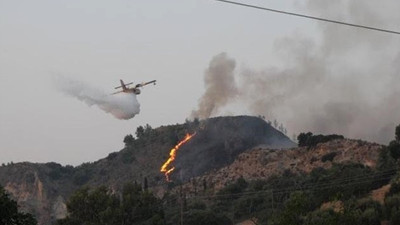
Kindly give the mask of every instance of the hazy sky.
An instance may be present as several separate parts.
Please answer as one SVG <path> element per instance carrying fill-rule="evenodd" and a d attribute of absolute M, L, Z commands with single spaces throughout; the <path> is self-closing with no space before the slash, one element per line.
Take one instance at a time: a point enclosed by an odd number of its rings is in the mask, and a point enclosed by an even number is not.
<path fill-rule="evenodd" d="M 204 92 L 203 81 L 204 72 L 213 56 L 225 51 L 235 59 L 238 68 L 251 68 L 257 70 L 282 64 L 275 51 L 276 40 L 288 36 L 309 36 L 319 39 L 318 22 L 223 4 L 210 0 L 172 0 L 168 1 L 142 0 L 83 0 L 79 1 L 63 0 L 0 0 L 0 162 L 21 161 L 44 162 L 53 161 L 65 164 L 77 165 L 83 162 L 95 161 L 123 148 L 123 139 L 126 134 L 134 134 L 136 127 L 147 123 L 154 127 L 183 122 L 197 105 L 199 99 Z M 141 105 L 141 113 L 130 120 L 118 120 L 95 107 L 91 107 L 56 90 L 52 81 L 58 75 L 89 83 L 111 93 L 121 78 L 127 81 L 141 82 L 157 79 L 158 85 L 145 87 L 137 98 Z M 289 1 L 269 0 L 247 2 L 269 7 L 306 13 L 316 13 Z M 234 107 L 228 111 L 233 114 L 247 113 L 247 108 Z"/>

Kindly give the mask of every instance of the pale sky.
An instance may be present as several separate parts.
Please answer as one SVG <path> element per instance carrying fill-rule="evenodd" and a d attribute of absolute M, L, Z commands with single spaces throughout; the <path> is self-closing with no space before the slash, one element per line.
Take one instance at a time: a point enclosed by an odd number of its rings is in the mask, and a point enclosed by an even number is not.
<path fill-rule="evenodd" d="M 239 67 L 263 68 L 280 63 L 273 49 L 276 39 L 289 35 L 298 34 L 318 36 L 315 30 L 318 22 L 224 4 L 210 0 L 172 0 L 166 1 L 144 0 L 82 0 L 78 1 L 64 0 L 0 0 L 0 163 L 28 161 L 35 162 L 55 162 L 74 165 L 95 161 L 123 148 L 123 139 L 126 134 L 134 134 L 137 126 L 149 124 L 153 127 L 184 122 L 196 106 L 203 91 L 203 74 L 213 56 L 224 51 L 236 59 Z M 60 75 L 85 82 L 111 92 L 120 80 L 140 82 L 156 79 L 158 85 L 145 87 L 137 98 L 141 105 L 141 113 L 129 121 L 116 119 L 95 107 L 89 107 L 76 99 L 66 96 L 55 89 L 51 79 Z M 291 1 L 271 0 L 253 0 L 248 3 L 285 10 L 307 13 L 302 7 L 294 6 Z M 247 109 L 233 109 L 233 114 L 245 113 Z"/>

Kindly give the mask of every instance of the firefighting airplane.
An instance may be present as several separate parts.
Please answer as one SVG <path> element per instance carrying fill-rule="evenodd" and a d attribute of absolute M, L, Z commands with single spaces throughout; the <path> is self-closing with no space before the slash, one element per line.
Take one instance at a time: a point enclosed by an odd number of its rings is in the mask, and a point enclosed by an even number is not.
<path fill-rule="evenodd" d="M 128 86 L 134 83 L 132 82 L 126 84 L 122 81 L 124 80 L 120 80 L 121 86 L 115 87 L 115 89 L 123 88 L 122 89 L 122 90 L 111 94 L 114 94 L 112 95 L 124 92 L 127 93 L 133 93 L 137 95 L 139 95 L 141 92 L 139 88 L 152 83 L 155 85 L 156 85 L 156 80 L 153 80 L 148 82 L 144 82 L 136 85 L 135 87 L 131 88 Z"/>

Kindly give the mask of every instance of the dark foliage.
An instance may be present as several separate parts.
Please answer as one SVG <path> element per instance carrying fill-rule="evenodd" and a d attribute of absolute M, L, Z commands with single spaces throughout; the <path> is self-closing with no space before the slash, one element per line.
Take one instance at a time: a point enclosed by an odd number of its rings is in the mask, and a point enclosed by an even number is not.
<path fill-rule="evenodd" d="M 396 223 L 392 223 L 394 224 L 400 224 L 395 222 L 400 221 L 400 195 L 398 194 L 395 195 L 391 196 L 385 198 L 385 202 L 384 204 L 385 208 L 385 212 L 386 218 Z"/>
<path fill-rule="evenodd" d="M 341 135 L 331 134 L 333 135 L 314 135 L 310 132 L 306 133 L 300 133 L 298 136 L 298 146 L 301 147 L 305 146 L 310 147 L 316 146 L 318 143 L 322 143 L 337 139 L 343 139 L 345 138 Z"/>
<path fill-rule="evenodd" d="M 388 146 L 388 151 L 389 151 L 391 156 L 396 160 L 400 158 L 400 125 L 398 125 L 395 129 L 395 140 L 391 141 Z"/>
<path fill-rule="evenodd" d="M 137 126 L 137 129 L 135 133 L 137 138 L 141 138 L 144 134 L 144 127 L 143 126 L 139 126 L 138 128 Z"/>
<path fill-rule="evenodd" d="M 128 135 L 126 135 L 123 141 L 125 144 L 125 146 L 129 146 L 132 145 L 135 140 L 135 138 L 130 134 Z"/>
<path fill-rule="evenodd" d="M 73 184 L 80 186 L 86 184 L 90 179 L 93 175 L 93 168 L 91 165 L 91 163 L 84 163 L 77 167 L 76 168 L 74 172 L 72 178 Z"/>
<path fill-rule="evenodd" d="M 331 152 L 329 153 L 328 153 L 322 156 L 321 159 L 322 162 L 331 161 L 332 161 L 337 154 L 337 152 Z"/>
<path fill-rule="evenodd" d="M 64 167 L 59 164 L 55 163 L 46 163 L 45 165 L 51 169 L 48 173 L 48 176 L 53 180 L 57 180 L 63 177 L 67 177 L 73 174 L 74 173 L 74 169 L 73 167 L 68 165 Z"/>
<path fill-rule="evenodd" d="M 116 158 L 118 156 L 118 152 L 113 152 L 109 154 L 106 159 L 108 160 L 112 160 Z"/>
<path fill-rule="evenodd" d="M 400 142 L 395 140 L 394 140 L 389 143 L 388 149 L 392 157 L 397 160 L 399 157 L 400 159 Z"/>
<path fill-rule="evenodd" d="M 240 178 L 236 180 L 236 182 L 227 186 L 223 189 L 222 189 L 216 194 L 221 195 L 227 195 L 238 194 L 244 191 L 246 188 L 248 184 L 243 177 L 240 177 Z"/>
<path fill-rule="evenodd" d="M 134 150 L 132 148 L 128 148 L 130 149 L 127 149 L 121 152 L 121 159 L 124 164 L 129 164 L 133 163 L 136 159 L 134 155 Z"/>
<path fill-rule="evenodd" d="M 121 197 L 113 194 L 104 186 L 91 190 L 87 187 L 77 191 L 72 195 L 67 204 L 68 216 L 64 219 L 58 220 L 56 224 L 63 225 L 73 225 L 77 224 L 90 225 L 136 224 L 141 225 L 164 225 L 164 216 L 161 202 L 148 191 L 143 191 L 140 185 L 134 184 L 128 184 L 124 186 Z"/>
<path fill-rule="evenodd" d="M 387 192 L 386 197 L 391 196 L 396 194 L 400 194 L 400 182 L 399 178 L 395 178 L 397 179 L 394 179 L 391 183 L 390 189 L 388 193 Z"/>
<path fill-rule="evenodd" d="M 313 205 L 311 198 L 306 194 L 304 192 L 298 191 L 299 192 L 295 192 L 291 193 L 290 197 L 285 203 L 285 205 L 283 209 L 279 214 L 275 215 L 273 219 L 272 220 L 274 225 L 301 224 L 305 215 L 314 208 Z"/>
<path fill-rule="evenodd" d="M 391 155 L 391 153 L 387 147 L 384 147 L 379 154 L 377 165 L 377 169 L 378 171 L 387 172 L 393 170 L 393 171 L 396 169 L 397 165 L 396 166 L 396 161 Z"/>
<path fill-rule="evenodd" d="M 232 224 L 231 220 L 229 220 L 229 218 L 224 215 L 218 214 L 212 211 L 208 210 L 198 210 L 194 209 L 189 211 L 185 214 L 185 218 L 184 223 L 186 225 L 228 225 Z"/>

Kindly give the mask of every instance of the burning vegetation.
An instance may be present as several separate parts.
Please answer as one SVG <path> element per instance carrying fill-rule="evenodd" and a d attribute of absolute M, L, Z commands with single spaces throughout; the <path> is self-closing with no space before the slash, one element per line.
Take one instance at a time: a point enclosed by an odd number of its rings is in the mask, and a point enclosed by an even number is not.
<path fill-rule="evenodd" d="M 169 168 L 171 163 L 175 160 L 178 149 L 196 135 L 196 132 L 192 134 L 189 134 L 187 133 L 184 139 L 179 142 L 175 147 L 171 149 L 169 156 L 170 154 L 170 156 L 167 161 L 163 164 L 160 170 L 160 172 L 163 172 L 167 181 L 169 182 L 170 180 L 169 175 L 173 170 L 174 172 L 175 167 L 173 166 L 170 168 Z"/>

